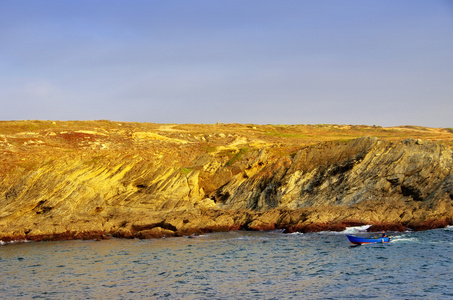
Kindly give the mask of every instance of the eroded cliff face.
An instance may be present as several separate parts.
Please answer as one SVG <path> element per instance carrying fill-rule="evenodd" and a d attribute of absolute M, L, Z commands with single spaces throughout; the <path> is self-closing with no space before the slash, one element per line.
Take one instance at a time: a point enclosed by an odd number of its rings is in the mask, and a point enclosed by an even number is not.
<path fill-rule="evenodd" d="M 237 229 L 265 230 L 278 228 L 295 231 L 340 230 L 349 225 L 373 224 L 375 229 L 423 229 L 439 227 L 453 223 L 453 163 L 451 145 L 453 134 L 447 130 L 434 131 L 405 129 L 387 129 L 366 127 L 343 129 L 340 142 L 333 127 L 334 134 L 308 139 L 306 133 L 291 134 L 295 130 L 313 132 L 315 128 L 285 128 L 285 132 L 277 134 L 274 128 L 240 125 L 193 125 L 189 127 L 172 125 L 117 123 L 101 121 L 89 123 L 65 123 L 57 127 L 57 122 L 28 125 L 27 131 L 21 128 L 25 123 L 14 123 L 3 130 L 0 188 L 0 240 L 33 239 L 104 238 L 108 236 L 148 238 Z M 360 132 L 379 133 L 384 138 L 360 137 Z M 415 137 L 401 139 L 401 135 Z"/>

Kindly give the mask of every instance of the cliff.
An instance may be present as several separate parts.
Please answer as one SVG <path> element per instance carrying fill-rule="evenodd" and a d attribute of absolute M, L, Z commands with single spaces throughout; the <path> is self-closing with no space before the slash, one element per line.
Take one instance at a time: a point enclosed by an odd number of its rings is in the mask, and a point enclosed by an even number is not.
<path fill-rule="evenodd" d="M 131 123 L 103 121 L 75 122 L 29 121 L 0 122 L 0 240 L 7 241 L 15 239 L 42 240 L 82 238 L 132 237 L 147 238 L 239 229 L 259 230 L 284 229 L 288 232 L 300 231 L 341 230 L 350 225 L 372 224 L 372 230 L 388 229 L 401 230 L 408 228 L 419 230 L 453 225 L 453 134 L 451 129 L 437 129 L 418 127 L 383 128 L 374 126 L 296 125 L 291 126 L 227 124 L 210 125 Z"/>

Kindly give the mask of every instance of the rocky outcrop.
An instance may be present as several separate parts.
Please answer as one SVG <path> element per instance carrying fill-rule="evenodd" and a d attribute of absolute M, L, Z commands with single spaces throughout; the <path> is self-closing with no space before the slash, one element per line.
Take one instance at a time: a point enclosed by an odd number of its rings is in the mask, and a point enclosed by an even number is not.
<path fill-rule="evenodd" d="M 94 123 L 85 129 L 82 123 L 65 123 L 65 129 L 39 123 L 40 128 L 25 132 L 16 128 L 3 131 L 0 189 L 0 239 L 4 241 L 15 239 L 41 240 L 121 237 L 140 238 L 187 235 L 205 232 L 242 229 L 255 230 L 284 229 L 288 232 L 298 231 L 343 230 L 346 226 L 372 224 L 371 230 L 391 229 L 395 230 L 435 228 L 453 224 L 453 160 L 451 146 L 453 135 L 448 131 L 442 131 L 442 138 L 437 140 L 391 137 L 353 137 L 344 141 L 334 137 L 324 142 L 287 133 L 271 134 L 256 126 L 237 125 L 228 132 L 227 126 L 218 128 L 194 126 L 190 130 L 174 125 L 101 123 Z"/>

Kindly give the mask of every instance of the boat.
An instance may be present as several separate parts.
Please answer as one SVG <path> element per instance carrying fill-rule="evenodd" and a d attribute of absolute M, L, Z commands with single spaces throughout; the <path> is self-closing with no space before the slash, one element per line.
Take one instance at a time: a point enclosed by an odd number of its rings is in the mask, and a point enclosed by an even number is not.
<path fill-rule="evenodd" d="M 359 245 L 363 244 L 376 243 L 387 243 L 390 241 L 390 237 L 371 238 L 359 237 L 348 235 L 346 235 L 349 240 L 352 244 Z"/>

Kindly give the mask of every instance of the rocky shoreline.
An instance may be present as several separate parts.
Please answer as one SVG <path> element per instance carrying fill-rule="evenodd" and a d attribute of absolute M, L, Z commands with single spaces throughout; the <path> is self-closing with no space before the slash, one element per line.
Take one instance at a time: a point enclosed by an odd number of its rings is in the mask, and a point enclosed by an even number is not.
<path fill-rule="evenodd" d="M 391 230 L 396 231 L 433 229 L 453 225 L 453 133 L 450 129 L 408 128 L 382 128 L 362 126 L 304 125 L 286 126 L 226 124 L 208 125 L 144 124 L 103 121 L 80 122 L 23 121 L 0 123 L 0 148 L 2 156 L 0 163 L 0 241 L 7 242 L 18 240 L 42 241 L 47 240 L 129 238 L 158 238 L 234 230 L 282 230 L 289 232 L 341 231 L 350 226 L 371 225 L 369 231 Z"/>
<path fill-rule="evenodd" d="M 351 222 L 329 223 L 315 223 L 305 226 L 275 226 L 268 224 L 261 226 L 251 228 L 247 226 L 233 226 L 229 227 L 221 226 L 212 226 L 204 228 L 193 228 L 181 231 L 175 231 L 156 226 L 150 229 L 108 232 L 102 231 L 65 232 L 59 233 L 2 235 L 0 243 L 5 243 L 29 241 L 51 241 L 74 240 L 107 240 L 113 238 L 138 239 L 143 239 L 162 238 L 199 235 L 208 233 L 232 231 L 238 230 L 265 231 L 282 230 L 283 233 L 304 233 L 328 231 L 339 232 L 344 231 L 348 227 L 370 225 L 358 222 L 349 221 Z M 413 223 L 410 227 L 399 223 L 372 224 L 367 230 L 369 232 L 379 232 L 383 230 L 392 232 L 421 231 L 447 227 L 453 225 L 453 220 L 449 218 L 439 220 L 437 219 L 427 220 L 420 223 Z"/>

